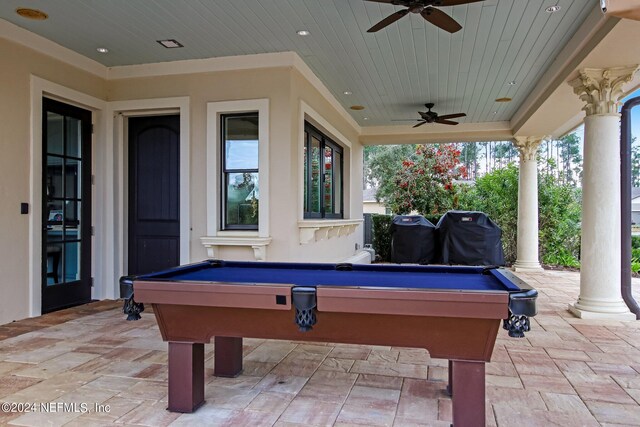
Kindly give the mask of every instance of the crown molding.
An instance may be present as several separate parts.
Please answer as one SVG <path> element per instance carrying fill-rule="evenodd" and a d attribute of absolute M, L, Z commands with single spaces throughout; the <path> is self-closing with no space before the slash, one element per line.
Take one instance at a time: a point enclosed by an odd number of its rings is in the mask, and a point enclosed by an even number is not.
<path fill-rule="evenodd" d="M 108 80 L 112 80 L 132 78 L 157 77 L 161 76 L 190 74 L 210 72 L 231 71 L 266 68 L 293 67 L 296 55 L 294 52 L 278 52 L 274 53 L 268 53 L 197 59 L 130 65 L 116 66 L 108 68 Z"/>
<path fill-rule="evenodd" d="M 338 101 L 320 79 L 315 74 L 311 69 L 297 53 L 291 52 L 294 56 L 294 61 L 293 65 L 320 93 L 341 115 L 357 132 L 359 134 L 361 134 L 363 129 Z"/>
<path fill-rule="evenodd" d="M 85 56 L 43 37 L 18 26 L 3 19 L 0 19 L 0 37 L 14 42 L 68 64 L 82 70 L 104 79 L 107 79 L 107 67 Z"/>
<path fill-rule="evenodd" d="M 210 72 L 230 71 L 284 67 L 290 67 L 296 69 L 333 107 L 357 132 L 361 133 L 361 127 L 338 101 L 331 92 L 296 52 L 289 51 L 285 52 L 269 53 L 200 59 L 111 67 L 108 71 L 108 80 L 149 77 Z"/>
<path fill-rule="evenodd" d="M 406 125 L 363 127 L 359 140 L 363 145 L 389 144 L 412 143 L 461 142 L 496 141 L 513 140 L 513 133 L 510 127 L 510 123 L 506 121 L 499 122 L 464 123 L 454 126 L 435 124 L 426 125 L 419 128 L 414 128 Z"/>

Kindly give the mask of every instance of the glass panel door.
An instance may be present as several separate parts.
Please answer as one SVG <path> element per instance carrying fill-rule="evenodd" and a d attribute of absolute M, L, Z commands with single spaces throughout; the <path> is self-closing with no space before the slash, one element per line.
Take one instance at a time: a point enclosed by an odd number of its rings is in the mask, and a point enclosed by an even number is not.
<path fill-rule="evenodd" d="M 42 274 L 43 294 L 42 311 L 45 312 L 90 301 L 91 288 L 90 277 L 90 167 L 91 113 L 85 110 L 48 99 L 43 99 L 43 263 Z"/>

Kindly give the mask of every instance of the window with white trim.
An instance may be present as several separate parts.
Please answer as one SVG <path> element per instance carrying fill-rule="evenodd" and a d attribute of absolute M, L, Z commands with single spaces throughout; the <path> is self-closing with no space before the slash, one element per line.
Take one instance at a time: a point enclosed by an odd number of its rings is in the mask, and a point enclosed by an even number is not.
<path fill-rule="evenodd" d="M 304 218 L 317 218 L 338 219 L 343 218 L 343 148 L 309 123 L 305 122 L 304 140 Z"/>
<path fill-rule="evenodd" d="M 249 113 L 233 113 L 220 115 L 221 145 L 221 187 L 222 192 L 221 215 L 221 230 L 258 230 L 259 206 L 259 122 L 258 111 Z"/>

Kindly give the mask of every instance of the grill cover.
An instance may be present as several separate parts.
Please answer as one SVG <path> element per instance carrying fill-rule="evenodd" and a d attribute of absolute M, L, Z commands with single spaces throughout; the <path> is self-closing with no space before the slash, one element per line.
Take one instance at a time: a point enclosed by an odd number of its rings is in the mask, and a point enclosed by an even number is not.
<path fill-rule="evenodd" d="M 430 221 L 419 215 L 413 215 L 403 216 L 399 215 L 394 217 L 390 230 L 391 232 L 391 261 L 397 263 L 414 263 L 427 264 L 433 262 L 436 248 L 435 227 Z"/>
<path fill-rule="evenodd" d="M 479 265 L 504 265 L 504 257 L 501 239 L 502 231 L 484 212 L 458 211 L 449 211 L 441 217 L 436 227 L 439 239 L 440 261 L 444 264 Z"/>

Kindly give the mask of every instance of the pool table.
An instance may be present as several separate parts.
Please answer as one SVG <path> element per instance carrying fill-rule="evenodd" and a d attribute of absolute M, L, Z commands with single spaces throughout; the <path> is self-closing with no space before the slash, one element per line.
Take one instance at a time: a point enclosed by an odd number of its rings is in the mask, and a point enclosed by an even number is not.
<path fill-rule="evenodd" d="M 452 395 L 454 427 L 476 426 L 485 420 L 485 363 L 490 360 L 501 323 L 511 336 L 520 337 L 529 329 L 529 317 L 535 315 L 537 291 L 506 270 L 499 268 L 442 266 L 322 264 L 255 262 L 209 260 L 147 275 L 122 277 L 120 281 L 121 297 L 125 298 L 125 312 L 130 320 L 138 319 L 144 303 L 152 305 L 163 340 L 168 342 L 168 410 L 179 412 L 193 412 L 204 402 L 204 345 L 214 337 L 214 375 L 232 377 L 242 372 L 242 337 L 424 348 L 434 358 L 449 359 L 449 391 Z"/>

